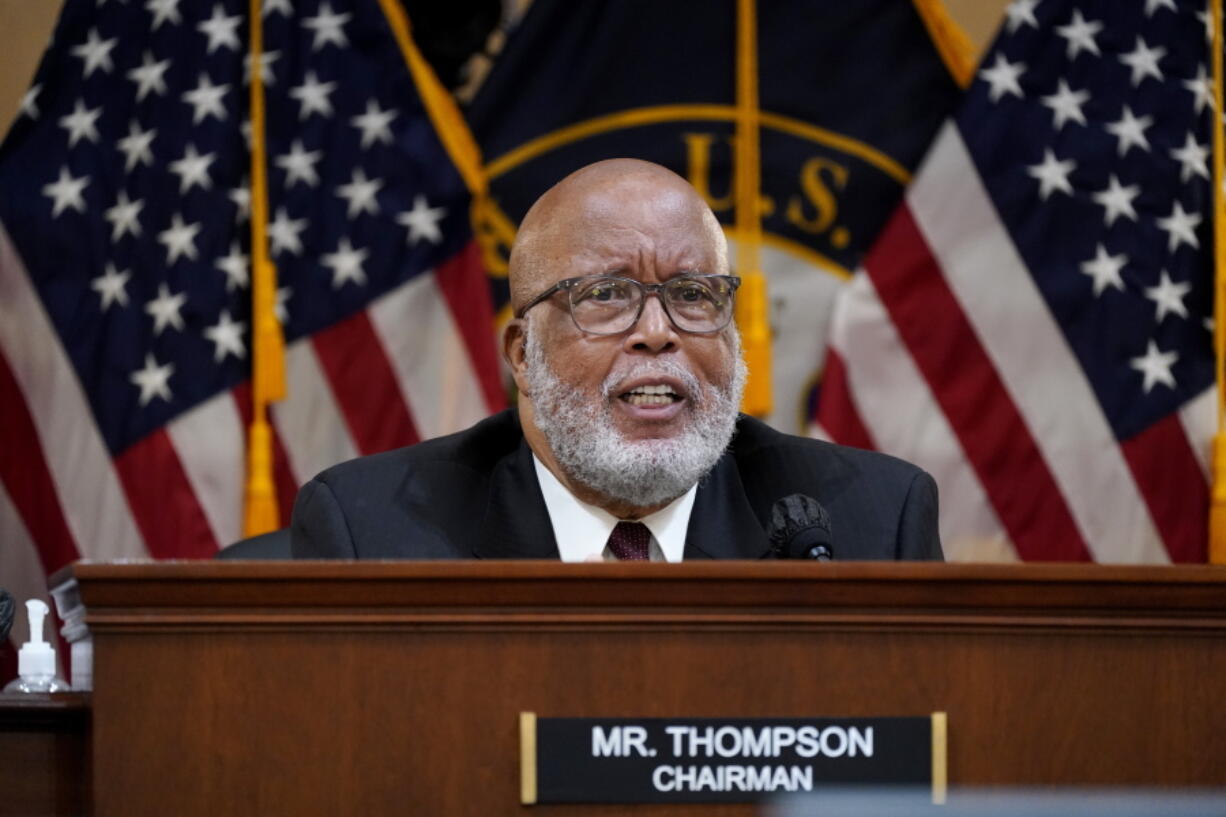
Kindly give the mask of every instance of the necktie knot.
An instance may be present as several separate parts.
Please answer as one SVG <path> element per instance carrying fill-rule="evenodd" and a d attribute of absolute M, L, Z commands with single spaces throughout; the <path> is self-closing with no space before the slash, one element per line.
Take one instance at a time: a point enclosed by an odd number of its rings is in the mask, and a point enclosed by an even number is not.
<path fill-rule="evenodd" d="M 619 561 L 642 561 L 649 560 L 649 549 L 651 534 L 648 528 L 641 522 L 619 521 L 610 535 L 608 542 L 608 548 Z"/>

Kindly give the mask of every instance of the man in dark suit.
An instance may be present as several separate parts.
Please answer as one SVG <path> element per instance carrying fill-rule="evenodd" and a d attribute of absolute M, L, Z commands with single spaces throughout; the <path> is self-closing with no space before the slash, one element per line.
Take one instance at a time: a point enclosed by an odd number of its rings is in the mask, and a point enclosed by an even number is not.
<path fill-rule="evenodd" d="M 526 215 L 512 251 L 509 277 L 515 316 L 503 334 L 503 352 L 519 391 L 517 406 L 460 433 L 334 466 L 301 488 L 292 521 L 292 553 L 301 558 L 530 558 L 660 560 L 703 558 L 758 559 L 773 554 L 768 536 L 772 507 L 781 498 L 799 493 L 815 498 L 829 513 L 834 559 L 940 559 L 935 483 L 926 473 L 895 458 L 782 434 L 737 412 L 746 374 L 732 317 L 737 278 L 728 274 L 726 241 L 709 207 L 684 180 L 662 167 L 635 160 L 610 160 L 579 170 L 547 192 Z"/>

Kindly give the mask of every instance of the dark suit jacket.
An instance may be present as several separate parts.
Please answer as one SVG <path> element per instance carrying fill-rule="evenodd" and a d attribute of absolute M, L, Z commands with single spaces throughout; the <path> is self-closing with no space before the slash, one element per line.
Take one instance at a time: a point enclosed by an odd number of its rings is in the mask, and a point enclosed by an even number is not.
<path fill-rule="evenodd" d="M 472 558 L 558 558 L 559 554 L 529 448 L 513 409 L 488 418 L 468 430 L 408 447 L 346 462 L 326 470 L 299 490 L 292 521 L 292 552 L 296 558 L 429 559 Z M 752 418 L 741 415 L 731 447 L 699 486 L 688 528 L 683 558 L 756 559 L 771 556 L 767 531 L 772 505 L 783 496 L 799 493 L 815 497 L 830 513 L 835 560 L 941 559 L 935 482 L 924 471 L 893 457 L 780 433 Z"/>

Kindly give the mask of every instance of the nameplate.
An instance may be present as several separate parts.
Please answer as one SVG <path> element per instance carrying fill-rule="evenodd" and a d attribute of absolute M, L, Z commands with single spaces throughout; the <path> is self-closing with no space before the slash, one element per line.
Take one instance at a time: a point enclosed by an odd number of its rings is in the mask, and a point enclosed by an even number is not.
<path fill-rule="evenodd" d="M 946 788 L 946 713 L 922 717 L 751 719 L 637 719 L 541 718 L 527 712 L 520 714 L 521 803 L 583 803 L 754 802 L 776 795 L 828 787 L 897 786 L 931 789 L 934 802 L 943 802 Z"/>

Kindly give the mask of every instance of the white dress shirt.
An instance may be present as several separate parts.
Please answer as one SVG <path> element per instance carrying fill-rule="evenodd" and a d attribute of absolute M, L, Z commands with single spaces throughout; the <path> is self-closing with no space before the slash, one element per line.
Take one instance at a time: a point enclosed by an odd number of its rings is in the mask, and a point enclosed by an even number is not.
<path fill-rule="evenodd" d="M 581 501 L 570 492 L 534 454 L 535 469 L 549 515 L 562 562 L 582 562 L 594 557 L 617 561 L 606 545 L 613 529 L 620 520 L 602 509 Z M 683 495 L 662 509 L 637 521 L 646 525 L 652 536 L 648 555 L 652 561 L 678 562 L 682 560 L 687 529 L 697 489 L 695 484 Z"/>

